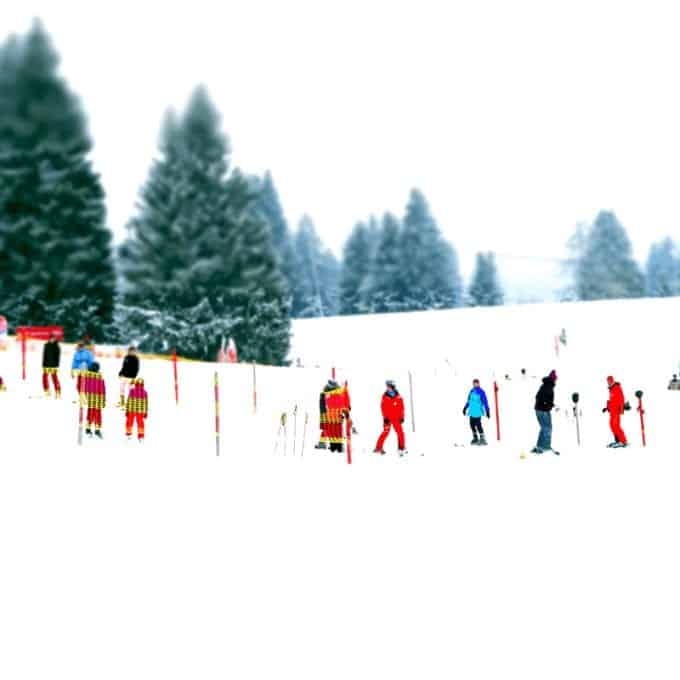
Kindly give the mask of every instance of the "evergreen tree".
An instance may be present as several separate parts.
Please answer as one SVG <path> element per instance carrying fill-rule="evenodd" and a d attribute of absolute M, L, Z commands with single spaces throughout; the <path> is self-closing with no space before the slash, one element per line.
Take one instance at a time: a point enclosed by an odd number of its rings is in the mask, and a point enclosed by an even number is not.
<path fill-rule="evenodd" d="M 680 254 L 676 245 L 671 238 L 667 238 L 662 241 L 651 246 L 646 266 L 646 294 L 651 297 L 664 297 L 680 295 Z"/>
<path fill-rule="evenodd" d="M 111 249 L 111 235 L 105 224 L 105 203 L 102 185 L 88 158 L 91 148 L 84 115 L 78 100 L 58 74 L 58 57 L 40 23 L 36 22 L 24 39 L 12 38 L 0 48 L 0 288 L 3 298 L 3 308 L 14 323 L 63 324 L 67 338 L 73 340 L 84 327 L 90 335 L 101 336 L 103 327 L 111 320 L 115 283 Z M 72 311 L 82 299 L 81 318 L 76 328 Z"/>
<path fill-rule="evenodd" d="M 577 295 L 580 300 L 590 300 L 641 297 L 644 292 L 644 278 L 632 255 L 632 246 L 625 230 L 613 212 L 601 211 L 588 231 L 583 246 L 582 252 L 576 263 L 575 282 Z"/>
<path fill-rule="evenodd" d="M 502 289 L 499 280 L 494 253 L 490 252 L 488 253 L 477 253 L 475 270 L 472 279 L 468 292 L 468 301 L 471 306 L 489 306 L 502 305 L 504 300 Z"/>
<path fill-rule="evenodd" d="M 274 248 L 279 260 L 281 270 L 286 280 L 288 291 L 291 296 L 297 285 L 297 278 L 298 268 L 292 238 L 271 173 L 267 171 L 264 177 L 258 184 L 258 190 L 257 209 L 270 226 Z"/>
<path fill-rule="evenodd" d="M 380 238 L 372 264 L 370 272 L 362 289 L 360 310 L 365 312 L 376 313 L 403 311 L 410 308 L 402 287 L 403 282 L 402 269 L 402 244 L 401 226 L 397 218 L 390 213 L 386 213 L 383 218 L 380 233 Z"/>
<path fill-rule="evenodd" d="M 355 226 L 344 247 L 340 284 L 340 314 L 355 314 L 360 312 L 361 304 L 361 291 L 366 282 L 371 269 L 373 258 L 373 249 L 372 236 L 369 232 L 369 228 L 363 223 L 359 222 Z"/>
<path fill-rule="evenodd" d="M 301 218 L 295 240 L 295 250 L 299 268 L 298 277 L 298 285 L 294 293 L 292 315 L 297 318 L 330 316 L 338 313 L 340 267 L 334 255 L 322 244 L 311 218 L 305 215 Z"/>
<path fill-rule="evenodd" d="M 229 142 L 220 129 L 220 117 L 204 88 L 197 88 L 181 118 L 169 114 L 163 126 L 159 158 L 153 164 L 149 178 L 142 190 L 139 210 L 128 226 L 129 234 L 119 253 L 121 270 L 125 280 L 124 304 L 142 309 L 142 317 L 155 320 L 154 312 L 189 321 L 183 328 L 190 329 L 192 318 L 197 324 L 197 331 L 177 347 L 192 347 L 203 358 L 213 358 L 224 334 L 232 335 L 237 342 L 240 359 L 279 363 L 285 362 L 289 344 L 289 319 L 286 287 L 273 246 L 271 229 L 258 210 L 258 190 L 253 180 L 229 168 Z M 200 338 L 207 327 L 215 332 L 211 345 L 206 345 Z M 203 324 L 206 310 L 219 319 L 219 326 Z"/>
<path fill-rule="evenodd" d="M 454 307 L 460 305 L 462 300 L 462 283 L 459 271 L 457 254 L 451 245 L 444 240 L 423 194 L 415 188 L 411 193 L 403 224 L 401 250 L 402 254 L 402 284 L 399 289 L 408 309 L 419 310 Z"/>

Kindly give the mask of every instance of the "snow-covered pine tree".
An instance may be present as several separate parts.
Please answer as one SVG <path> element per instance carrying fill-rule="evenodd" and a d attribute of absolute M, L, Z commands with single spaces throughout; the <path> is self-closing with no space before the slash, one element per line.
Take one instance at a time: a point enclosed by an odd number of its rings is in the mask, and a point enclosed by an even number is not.
<path fill-rule="evenodd" d="M 292 316 L 296 318 L 330 316 L 338 314 L 340 266 L 332 252 L 325 248 L 310 217 L 305 214 L 300 220 L 294 243 L 299 270 L 298 285 L 294 291 Z"/>
<path fill-rule="evenodd" d="M 504 297 L 500 282 L 493 252 L 485 253 L 477 253 L 476 260 L 476 264 L 471 283 L 468 290 L 468 304 L 471 306 L 488 306 L 503 305 Z"/>
<path fill-rule="evenodd" d="M 258 195 L 256 205 L 262 216 L 270 225 L 274 250 L 279 260 L 281 270 L 286 280 L 290 297 L 297 286 L 298 264 L 296 260 L 292 237 L 271 173 L 267 170 L 263 179 L 258 181 L 257 186 Z"/>
<path fill-rule="evenodd" d="M 290 327 L 286 287 L 273 246 L 271 229 L 257 209 L 258 190 L 255 182 L 229 167 L 229 143 L 220 126 L 220 117 L 204 88 L 198 87 L 181 117 L 169 115 L 164 122 L 159 158 L 153 164 L 149 178 L 142 190 L 138 213 L 128 224 L 128 238 L 119 251 L 119 259 L 124 281 L 124 302 L 127 307 L 137 307 L 145 313 L 135 318 L 155 319 L 153 311 L 189 321 L 182 327 L 187 335 L 182 343 L 176 343 L 179 352 L 187 345 L 202 358 L 213 358 L 223 335 L 231 335 L 236 341 L 241 359 L 283 363 L 288 351 Z M 202 342 L 204 322 L 200 321 L 196 340 L 191 329 L 192 311 L 209 309 L 220 325 L 209 346 Z"/>
<path fill-rule="evenodd" d="M 644 278 L 640 269 L 633 257 L 631 243 L 625 230 L 613 212 L 601 211 L 587 233 L 581 254 L 576 264 L 575 283 L 578 300 L 589 300 L 641 297 L 644 293 Z"/>
<path fill-rule="evenodd" d="M 680 252 L 677 246 L 671 238 L 666 238 L 660 242 L 652 244 L 646 264 L 646 294 L 651 297 L 664 297 L 680 295 Z"/>
<path fill-rule="evenodd" d="M 417 189 L 412 189 L 403 223 L 401 244 L 402 262 L 401 271 L 402 281 L 400 292 L 409 310 L 421 310 L 456 307 L 462 303 L 462 283 L 459 270 L 457 253 L 451 244 L 445 241 L 435 220 L 430 212 L 429 206 L 422 192 Z"/>
<path fill-rule="evenodd" d="M 358 222 L 352 231 L 344 246 L 340 283 L 340 301 L 339 314 L 358 314 L 361 310 L 361 291 L 366 284 L 373 262 L 373 245 L 372 240 L 373 236 L 365 223 Z"/>
<path fill-rule="evenodd" d="M 383 216 L 380 237 L 371 266 L 370 271 L 362 288 L 360 310 L 364 312 L 376 313 L 403 311 L 409 308 L 402 288 L 403 282 L 402 273 L 401 226 L 397 218 L 389 212 Z"/>
<path fill-rule="evenodd" d="M 85 117 L 78 100 L 58 73 L 58 57 L 42 25 L 36 21 L 25 38 L 10 38 L 0 49 L 0 288 L 3 298 L 3 309 L 13 324 L 63 324 L 67 339 L 75 339 L 83 330 L 94 337 L 101 337 L 102 327 L 111 320 L 115 283 L 111 247 L 111 234 L 105 224 L 105 203 L 102 185 L 88 158 L 91 148 Z M 82 305 L 78 324 L 72 311 Z"/>

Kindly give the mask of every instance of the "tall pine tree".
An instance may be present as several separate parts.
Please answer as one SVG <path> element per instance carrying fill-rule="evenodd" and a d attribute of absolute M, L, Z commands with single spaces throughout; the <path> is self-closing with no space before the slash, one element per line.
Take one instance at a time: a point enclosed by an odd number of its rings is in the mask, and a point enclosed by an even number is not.
<path fill-rule="evenodd" d="M 306 215 L 301 218 L 295 238 L 295 250 L 299 269 L 298 274 L 298 284 L 294 293 L 292 314 L 296 318 L 331 316 L 338 313 L 340 268 L 336 258 L 323 244 L 310 217 Z"/>
<path fill-rule="evenodd" d="M 613 212 L 601 211 L 587 233 L 582 247 L 582 251 L 576 262 L 575 273 L 575 284 L 577 296 L 581 300 L 591 300 L 641 297 L 644 293 L 644 278 L 638 265 L 633 258 L 631 243 L 625 230 Z"/>
<path fill-rule="evenodd" d="M 420 310 L 456 307 L 462 303 L 462 285 L 456 252 L 452 246 L 444 240 L 437 224 L 430 212 L 429 206 L 422 192 L 414 188 L 411 193 L 403 223 L 401 250 L 402 254 L 402 281 L 400 292 L 409 310 Z"/>
<path fill-rule="evenodd" d="M 84 331 L 99 338 L 112 315 L 115 280 L 111 249 L 111 234 L 105 224 L 105 199 L 102 185 L 88 158 L 91 148 L 85 117 L 78 100 L 58 73 L 58 56 L 41 24 L 37 21 L 24 39 L 10 38 L 0 50 L 0 284 L 4 310 L 14 324 L 64 324 L 67 338 L 72 339 Z"/>
<path fill-rule="evenodd" d="M 182 117 L 168 116 L 163 126 L 160 153 L 142 190 L 138 214 L 130 221 L 128 238 L 120 250 L 120 267 L 125 280 L 124 301 L 127 309 L 142 308 L 150 313 L 127 315 L 132 319 L 156 319 L 153 313 L 170 314 L 181 321 L 201 318 L 204 309 L 220 321 L 219 327 L 212 325 L 213 340 L 211 346 L 186 337 L 185 346 L 195 348 L 201 358 L 212 358 L 223 336 L 230 335 L 236 339 L 241 359 L 280 364 L 285 360 L 289 345 L 289 319 L 286 287 L 273 246 L 271 229 L 258 210 L 258 188 L 252 179 L 229 167 L 229 143 L 220 126 L 220 117 L 204 88 L 197 88 Z M 132 328 L 128 331 L 150 338 L 156 337 L 142 328 Z"/>
<path fill-rule="evenodd" d="M 468 303 L 472 306 L 489 306 L 502 305 L 504 300 L 503 292 L 500 283 L 496 266 L 494 253 L 489 252 L 487 253 L 478 253 L 476 259 L 476 264 L 471 283 L 468 292 Z"/>
<path fill-rule="evenodd" d="M 680 295 L 680 253 L 672 239 L 667 238 L 662 241 L 651 246 L 646 265 L 646 294 L 651 297 L 664 297 Z"/>
<path fill-rule="evenodd" d="M 366 284 L 373 262 L 373 236 L 370 232 L 369 227 L 360 221 L 355 226 L 344 247 L 340 282 L 340 314 L 358 314 L 361 310 L 361 295 L 362 289 Z"/>
<path fill-rule="evenodd" d="M 281 270 L 286 280 L 288 290 L 291 297 L 297 285 L 298 266 L 293 245 L 293 239 L 281 205 L 280 199 L 271 174 L 268 170 L 259 184 L 258 189 L 257 209 L 270 226 L 274 248 L 279 260 Z"/>
<path fill-rule="evenodd" d="M 402 311 L 409 309 L 408 301 L 404 296 L 402 269 L 403 264 L 401 245 L 402 241 L 401 226 L 397 218 L 390 213 L 386 213 L 383 218 L 380 236 L 369 274 L 362 288 L 361 295 L 361 311 L 375 313 Z"/>

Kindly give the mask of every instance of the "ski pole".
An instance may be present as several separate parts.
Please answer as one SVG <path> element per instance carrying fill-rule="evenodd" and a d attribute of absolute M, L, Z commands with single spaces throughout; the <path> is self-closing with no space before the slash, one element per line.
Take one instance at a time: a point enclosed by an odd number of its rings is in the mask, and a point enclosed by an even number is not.
<path fill-rule="evenodd" d="M 278 431 L 277 429 L 276 443 L 275 441 L 274 455 L 276 455 L 281 437 L 282 428 L 284 427 L 285 417 L 285 413 L 282 413 L 280 417 Z"/>
<path fill-rule="evenodd" d="M 284 451 L 283 455 L 286 456 L 287 454 L 287 427 L 286 423 L 287 419 L 287 414 L 284 412 L 281 417 L 282 421 L 282 425 L 284 438 Z"/>
<path fill-rule="evenodd" d="M 79 415 L 78 436 L 77 441 L 79 446 L 82 445 L 83 439 L 84 410 L 84 404 L 85 398 L 83 394 L 79 392 Z"/>
<path fill-rule="evenodd" d="M 494 394 L 495 410 L 495 414 L 497 434 L 497 439 L 499 442 L 501 438 L 500 431 L 499 405 L 498 393 L 499 389 L 497 382 L 494 380 Z"/>
<path fill-rule="evenodd" d="M 173 349 L 173 353 L 172 357 L 174 378 L 174 389 L 175 395 L 176 405 L 178 405 L 178 381 L 177 358 L 177 354 L 176 349 Z"/>
<path fill-rule="evenodd" d="M 296 452 L 296 444 L 297 422 L 297 404 L 294 405 L 293 416 L 294 421 L 293 444 L 293 450 L 292 455 L 295 456 Z"/>
<path fill-rule="evenodd" d="M 646 438 L 644 417 L 644 413 L 645 413 L 642 402 L 643 390 L 638 390 L 635 394 L 638 399 L 638 405 L 637 409 L 640 415 L 640 419 L 642 440 L 643 447 L 646 447 Z"/>
<path fill-rule="evenodd" d="M 306 432 L 307 428 L 308 418 L 309 417 L 307 412 L 305 412 L 305 416 L 304 423 L 302 440 L 301 453 L 301 458 L 304 454 L 305 443 L 306 437 Z"/>
<path fill-rule="evenodd" d="M 579 397 L 579 393 L 576 392 L 572 394 L 572 400 L 574 404 L 573 411 L 575 418 L 576 425 L 577 443 L 580 448 L 581 443 L 580 438 L 580 428 L 578 407 Z"/>

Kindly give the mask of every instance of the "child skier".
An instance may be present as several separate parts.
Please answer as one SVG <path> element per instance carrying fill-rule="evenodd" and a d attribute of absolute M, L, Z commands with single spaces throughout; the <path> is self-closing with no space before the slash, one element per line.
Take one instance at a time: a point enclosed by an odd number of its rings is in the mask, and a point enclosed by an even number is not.
<path fill-rule="evenodd" d="M 339 388 L 338 382 L 330 378 L 322 389 L 319 399 L 319 413 L 320 435 L 319 441 L 315 446 L 316 449 L 326 449 L 329 439 L 327 409 L 326 399 L 328 394 Z"/>
<path fill-rule="evenodd" d="M 97 362 L 93 362 L 90 367 L 90 370 L 85 372 L 82 376 L 82 381 L 84 400 L 88 408 L 87 415 L 87 424 L 85 432 L 88 436 L 93 436 L 92 428 L 94 428 L 94 435 L 101 439 L 102 435 L 101 431 L 102 425 L 102 410 L 106 404 L 106 393 L 105 382 L 99 371 L 100 367 Z"/>
<path fill-rule="evenodd" d="M 490 419 L 490 411 L 487 398 L 485 391 L 481 388 L 479 380 L 475 379 L 473 382 L 473 386 L 468 395 L 466 403 L 463 410 L 463 416 L 468 415 L 473 436 L 471 443 L 473 445 L 487 445 L 482 425 L 482 416 L 485 415 Z"/>
<path fill-rule="evenodd" d="M 79 342 L 73 357 L 71 369 L 71 377 L 76 379 L 76 388 L 78 393 L 81 394 L 84 386 L 84 379 L 85 375 L 89 370 L 94 361 L 94 356 L 90 348 L 85 346 L 84 342 Z"/>
<path fill-rule="evenodd" d="M 122 366 L 119 373 L 120 387 L 120 394 L 117 406 L 124 408 L 125 404 L 126 394 L 132 382 L 138 375 L 140 366 L 135 346 L 130 346 L 127 354 L 124 358 Z"/>
<path fill-rule="evenodd" d="M 627 438 L 621 426 L 621 416 L 624 412 L 625 404 L 624 394 L 621 386 L 611 375 L 606 378 L 610 396 L 602 413 L 609 412 L 610 416 L 610 428 L 614 437 L 614 441 L 607 446 L 611 448 L 620 448 L 628 446 Z"/>
<path fill-rule="evenodd" d="M 55 398 L 60 398 L 61 394 L 61 388 L 58 374 L 60 362 L 60 346 L 57 340 L 57 335 L 53 333 L 43 347 L 42 368 L 42 386 L 46 397 L 50 397 L 50 375 L 51 377 L 55 394 Z"/>
<path fill-rule="evenodd" d="M 129 441 L 132 437 L 133 428 L 136 421 L 137 427 L 138 440 L 141 444 L 145 435 L 145 420 L 148 414 L 148 395 L 144 387 L 144 380 L 141 378 L 136 378 L 132 380 L 126 403 L 126 436 Z"/>
<path fill-rule="evenodd" d="M 383 431 L 379 437 L 375 447 L 374 452 L 382 455 L 386 454 L 383 448 L 386 439 L 392 427 L 394 427 L 398 440 L 398 445 L 399 455 L 402 456 L 407 453 L 405 446 L 405 438 L 402 426 L 404 419 L 404 403 L 402 398 L 396 388 L 396 383 L 392 380 L 386 380 L 386 390 L 382 397 L 381 404 L 381 410 L 383 418 Z"/>

